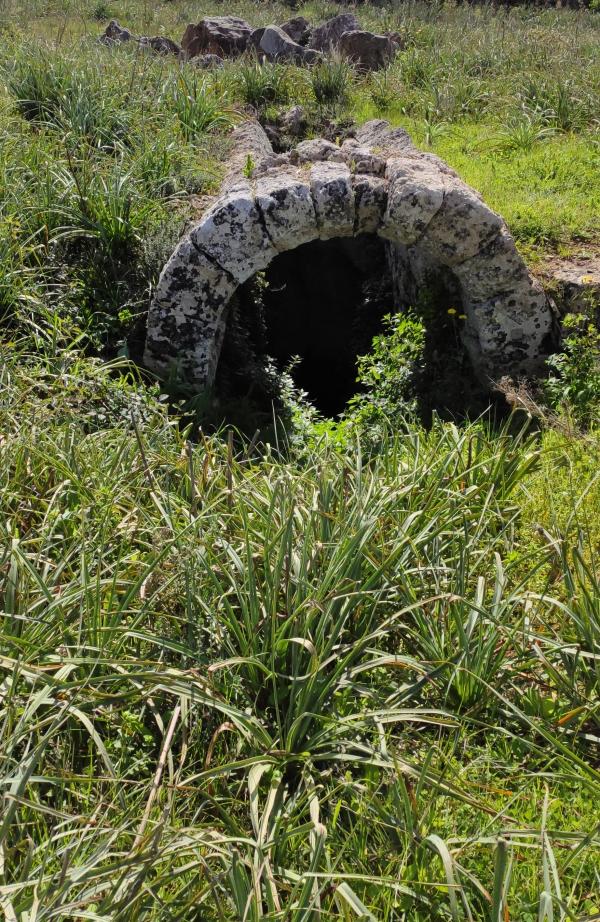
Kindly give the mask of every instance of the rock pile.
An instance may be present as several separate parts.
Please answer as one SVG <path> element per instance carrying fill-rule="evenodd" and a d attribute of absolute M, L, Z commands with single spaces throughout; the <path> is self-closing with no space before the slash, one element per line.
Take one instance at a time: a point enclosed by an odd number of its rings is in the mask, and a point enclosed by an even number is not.
<path fill-rule="evenodd" d="M 233 16 L 206 17 L 196 24 L 188 24 L 180 45 L 165 37 L 138 37 L 112 19 L 100 39 L 103 44 L 111 45 L 132 42 L 161 54 L 172 54 L 191 61 L 202 67 L 219 66 L 225 58 L 236 58 L 247 50 L 253 49 L 261 60 L 312 64 L 323 56 L 338 51 L 362 70 L 375 70 L 388 66 L 402 44 L 396 33 L 379 35 L 363 30 L 354 13 L 344 12 L 313 28 L 303 16 L 295 17 L 280 25 L 272 24 L 255 30 L 246 20 Z"/>

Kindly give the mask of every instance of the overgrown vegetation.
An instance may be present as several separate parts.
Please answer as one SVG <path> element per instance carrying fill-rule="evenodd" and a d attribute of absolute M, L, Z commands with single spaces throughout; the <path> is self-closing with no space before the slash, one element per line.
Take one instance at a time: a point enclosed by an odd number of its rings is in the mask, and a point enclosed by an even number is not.
<path fill-rule="evenodd" d="M 388 920 L 392 922 L 545 922 L 600 919 L 600 588 L 599 367 L 595 310 L 566 320 L 564 343 L 535 395 L 512 383 L 516 413 L 502 425 L 442 422 L 433 410 L 462 375 L 448 360 L 463 321 L 452 304 L 444 305 L 436 340 L 428 303 L 393 318 L 358 364 L 359 392 L 340 421 L 320 418 L 286 374 L 258 361 L 239 319 L 238 353 L 279 409 L 252 438 L 218 428 L 227 407 L 178 383 L 168 401 L 136 366 L 150 290 L 183 225 L 218 183 L 230 127 L 250 109 L 272 123 L 290 103 L 304 104 L 309 128 L 335 139 L 351 120 L 385 115 L 443 156 L 505 216 L 520 245 L 530 256 L 575 250 L 600 230 L 598 18 L 593 12 L 393 2 L 357 7 L 365 26 L 400 31 L 405 46 L 388 72 L 364 77 L 337 60 L 310 70 L 239 60 L 205 73 L 126 47 L 107 49 L 95 43 L 102 21 L 113 15 L 139 33 L 181 36 L 185 24 L 222 5 L 0 0 L 0 732 L 0 906 L 8 922 L 43 920 Z M 258 25 L 289 18 L 288 6 L 238 1 L 229 9 Z M 312 21 L 340 11 L 338 5 L 310 2 L 298 9 Z M 431 398 L 424 426 L 416 414 L 425 379 Z M 240 425 L 248 409 L 231 389 Z"/>

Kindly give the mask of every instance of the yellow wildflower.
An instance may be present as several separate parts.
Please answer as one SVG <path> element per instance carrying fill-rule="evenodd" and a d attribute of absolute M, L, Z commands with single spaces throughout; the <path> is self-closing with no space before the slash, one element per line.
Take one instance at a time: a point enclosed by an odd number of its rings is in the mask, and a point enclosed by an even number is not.
<path fill-rule="evenodd" d="M 457 310 L 455 308 L 451 308 L 446 312 L 450 315 L 453 316 L 457 314 Z"/>

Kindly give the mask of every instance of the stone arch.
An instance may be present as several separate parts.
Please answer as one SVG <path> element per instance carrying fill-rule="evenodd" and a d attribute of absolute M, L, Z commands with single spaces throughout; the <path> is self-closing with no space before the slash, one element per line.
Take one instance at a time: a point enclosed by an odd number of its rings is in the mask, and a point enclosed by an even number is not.
<path fill-rule="evenodd" d="M 340 147 L 323 140 L 305 141 L 287 155 L 275 155 L 263 131 L 256 123 L 248 123 L 236 132 L 234 159 L 223 193 L 180 241 L 161 274 L 150 309 L 145 356 L 146 365 L 164 375 L 175 364 L 180 375 L 202 387 L 212 385 L 226 328 L 227 307 L 238 286 L 266 267 L 279 254 L 312 241 L 374 233 L 387 241 L 388 258 L 397 274 L 412 272 L 414 278 L 435 267 L 449 268 L 460 285 L 464 313 L 463 340 L 479 378 L 487 383 L 505 375 L 535 374 L 545 355 L 544 344 L 552 327 L 552 310 L 540 284 L 530 275 L 503 220 L 439 158 L 416 149 L 403 129 L 391 130 L 386 122 L 376 121 L 368 123 Z"/>

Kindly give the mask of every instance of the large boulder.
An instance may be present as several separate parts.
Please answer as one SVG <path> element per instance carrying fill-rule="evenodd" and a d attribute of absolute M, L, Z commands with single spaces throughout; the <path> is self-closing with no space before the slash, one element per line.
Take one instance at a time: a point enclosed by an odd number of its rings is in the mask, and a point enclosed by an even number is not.
<path fill-rule="evenodd" d="M 373 33 L 368 31 L 353 30 L 344 32 L 340 37 L 338 46 L 341 53 L 350 59 L 360 70 L 367 71 L 379 70 L 388 66 L 393 59 L 398 49 L 397 43 L 388 36 Z"/>
<path fill-rule="evenodd" d="M 301 16 L 297 16 L 290 19 L 281 25 L 281 29 L 296 43 L 303 45 L 307 43 L 310 35 L 310 25 L 307 19 Z"/>
<path fill-rule="evenodd" d="M 222 57 L 234 57 L 243 53 L 247 46 L 249 38 L 253 30 L 249 23 L 239 17 L 229 16 L 221 17 L 207 17 L 196 24 L 189 24 L 186 29 L 181 44 L 183 51 L 188 58 L 193 58 L 199 55 L 213 54 Z"/>
<path fill-rule="evenodd" d="M 253 31 L 249 39 L 249 45 L 255 48 L 259 56 L 272 62 L 277 61 L 293 61 L 297 63 L 306 62 L 310 63 L 318 57 L 318 52 L 305 48 L 292 40 L 289 35 L 276 25 L 271 25 Z"/>
<path fill-rule="evenodd" d="M 360 30 L 360 24 L 354 15 L 350 13 L 343 13 L 328 20 L 324 23 L 314 29 L 311 33 L 309 44 L 309 48 L 323 52 L 330 52 L 338 47 L 341 36 L 346 32 Z"/>

